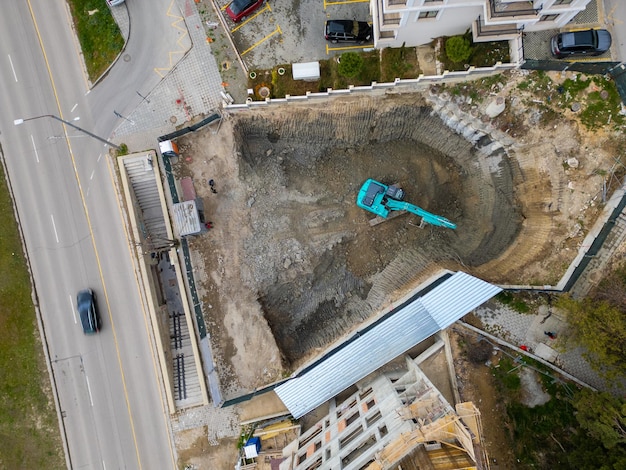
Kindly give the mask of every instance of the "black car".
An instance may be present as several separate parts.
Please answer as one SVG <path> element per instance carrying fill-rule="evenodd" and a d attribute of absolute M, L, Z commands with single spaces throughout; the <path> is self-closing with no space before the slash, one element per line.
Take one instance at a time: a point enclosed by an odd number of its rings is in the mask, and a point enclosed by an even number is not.
<path fill-rule="evenodd" d="M 91 289 L 85 289 L 77 293 L 77 308 L 80 318 L 83 330 L 85 334 L 94 334 L 100 331 L 100 320 L 95 303 L 95 295 Z"/>
<path fill-rule="evenodd" d="M 565 58 L 571 56 L 584 56 L 582 55 L 597 56 L 609 51 L 612 41 L 610 33 L 604 29 L 590 29 L 588 30 L 565 32 L 559 33 L 551 38 L 551 51 L 553 56 L 557 58 Z"/>
<path fill-rule="evenodd" d="M 354 20 L 328 20 L 325 25 L 325 39 L 333 43 L 342 42 L 350 42 L 362 44 L 370 40 L 372 36 L 372 28 L 368 23 Z"/>

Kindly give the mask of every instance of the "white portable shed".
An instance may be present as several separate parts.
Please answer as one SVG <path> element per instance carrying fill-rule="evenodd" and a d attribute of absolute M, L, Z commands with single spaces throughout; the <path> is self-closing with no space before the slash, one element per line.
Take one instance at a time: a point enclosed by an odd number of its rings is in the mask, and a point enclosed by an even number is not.
<path fill-rule="evenodd" d="M 316 61 L 317 62 L 297 63 L 292 64 L 292 74 L 294 80 L 315 81 L 320 79 L 320 64 Z"/>

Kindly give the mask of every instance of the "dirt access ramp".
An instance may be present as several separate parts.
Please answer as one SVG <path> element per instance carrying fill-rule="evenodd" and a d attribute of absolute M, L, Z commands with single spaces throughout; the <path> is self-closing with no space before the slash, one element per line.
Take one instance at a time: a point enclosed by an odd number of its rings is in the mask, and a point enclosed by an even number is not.
<path fill-rule="evenodd" d="M 276 105 L 228 113 L 217 136 L 206 130 L 180 139 L 181 158 L 175 169 L 177 176 L 193 176 L 198 195 L 204 199 L 205 216 L 216 228 L 191 240 L 195 272 L 226 398 L 281 378 L 285 367 L 292 369 L 440 269 L 462 270 L 498 284 L 556 284 L 574 255 L 597 214 L 599 188 L 614 160 L 609 134 L 583 132 L 574 117 L 544 124 L 533 121 L 533 105 L 520 105 L 487 123 L 483 104 L 467 110 L 492 130 L 487 141 L 507 141 L 498 152 L 486 153 L 447 126 L 433 108 L 433 93 L 440 98 L 445 91 L 434 89 L 421 93 L 405 93 L 380 96 L 351 96 L 303 104 Z M 418 218 L 409 214 L 371 228 L 367 222 L 371 215 L 356 207 L 355 200 L 360 185 L 370 176 L 384 183 L 399 183 L 406 191 L 406 200 L 457 223 L 457 231 L 428 226 L 420 230 Z M 448 96 L 450 107 L 461 116 L 464 101 Z M 513 80 L 497 95 L 518 94 Z M 505 126 L 514 121 L 518 124 L 512 132 Z M 207 182 L 215 180 L 215 194 Z M 565 163 L 576 160 L 576 168 Z"/>

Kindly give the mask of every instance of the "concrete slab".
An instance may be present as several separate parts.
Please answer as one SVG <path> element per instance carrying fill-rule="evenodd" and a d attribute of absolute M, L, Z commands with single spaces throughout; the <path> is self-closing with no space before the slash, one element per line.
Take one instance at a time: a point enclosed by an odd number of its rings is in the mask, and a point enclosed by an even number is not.
<path fill-rule="evenodd" d="M 554 363 L 558 356 L 558 352 L 545 344 L 546 343 L 539 343 L 535 349 L 534 354 L 539 357 L 549 362 Z"/>

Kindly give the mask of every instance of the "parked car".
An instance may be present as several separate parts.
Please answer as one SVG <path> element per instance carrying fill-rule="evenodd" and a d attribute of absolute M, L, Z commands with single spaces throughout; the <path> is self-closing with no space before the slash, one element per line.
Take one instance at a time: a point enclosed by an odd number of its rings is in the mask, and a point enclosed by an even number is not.
<path fill-rule="evenodd" d="M 553 56 L 557 58 L 565 58 L 571 56 L 581 56 L 583 55 L 596 56 L 600 55 L 608 51 L 611 45 L 612 41 L 610 33 L 604 29 L 591 29 L 578 31 L 563 32 L 556 35 L 551 38 L 551 51 Z"/>
<path fill-rule="evenodd" d="M 231 19 L 236 23 L 248 16 L 257 9 L 263 4 L 264 0 L 234 0 L 226 7 L 226 12 Z"/>
<path fill-rule="evenodd" d="M 82 327 L 85 334 L 95 334 L 99 332 L 100 328 L 100 319 L 97 310 L 95 300 L 95 295 L 91 289 L 85 289 L 77 293 L 77 308 L 80 318 Z"/>
<path fill-rule="evenodd" d="M 106 0 L 107 4 L 110 6 L 117 6 L 122 4 L 126 1 L 124 0 Z"/>
<path fill-rule="evenodd" d="M 351 20 L 330 20 L 325 22 L 325 39 L 333 43 L 344 42 L 350 42 L 362 44 L 370 40 L 372 36 L 372 27 L 366 22 Z"/>

